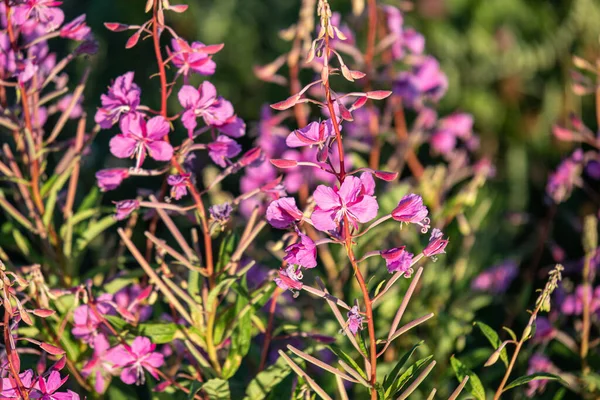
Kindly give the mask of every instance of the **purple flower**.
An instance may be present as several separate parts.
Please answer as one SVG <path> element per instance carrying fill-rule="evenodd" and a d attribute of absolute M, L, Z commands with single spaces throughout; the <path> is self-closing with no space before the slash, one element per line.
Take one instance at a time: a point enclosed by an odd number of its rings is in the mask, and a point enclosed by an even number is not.
<path fill-rule="evenodd" d="M 530 357 L 529 361 L 529 365 L 527 371 L 527 375 L 543 372 L 556 374 L 558 372 L 558 368 L 552 363 L 550 359 L 545 356 L 541 354 L 535 354 Z M 544 379 L 534 380 L 528 383 L 528 388 L 526 391 L 527 396 L 531 398 L 537 393 L 541 393 L 545 390 L 548 380 Z"/>
<path fill-rule="evenodd" d="M 144 161 L 147 153 L 152 158 L 158 161 L 166 161 L 170 160 L 173 154 L 173 148 L 164 138 L 168 135 L 170 130 L 169 123 L 161 116 L 157 116 L 152 118 L 146 122 L 144 118 L 130 114 L 121 119 L 120 126 L 122 133 L 117 135 L 110 140 L 110 150 L 113 155 L 120 158 L 136 157 L 136 168 L 140 168 Z"/>
<path fill-rule="evenodd" d="M 317 253 L 316 246 L 312 239 L 303 233 L 299 233 L 300 241 L 289 246 L 285 250 L 286 255 L 285 255 L 284 259 L 288 264 L 297 265 L 306 268 L 312 268 L 316 267 L 317 263 L 316 257 Z"/>
<path fill-rule="evenodd" d="M 471 286 L 473 290 L 499 294 L 504 293 L 508 288 L 518 273 L 518 267 L 516 263 L 510 261 L 505 263 L 492 267 L 482 272 L 472 281 Z"/>
<path fill-rule="evenodd" d="M 457 143 L 456 137 L 453 132 L 447 129 L 440 129 L 433 133 L 430 138 L 430 145 L 434 152 L 438 154 L 446 155 L 450 155 L 456 147 Z"/>
<path fill-rule="evenodd" d="M 222 203 L 224 204 L 214 205 L 209 208 L 209 212 L 212 218 L 222 223 L 227 221 L 232 213 L 233 209 L 230 203 Z"/>
<path fill-rule="evenodd" d="M 330 118 L 328 120 L 321 122 L 312 122 L 305 127 L 294 131 L 290 133 L 286 140 L 286 144 L 291 148 L 297 147 L 318 145 L 320 146 L 324 144 L 328 138 L 335 135 L 333 124 Z"/>
<path fill-rule="evenodd" d="M 214 125 L 218 130 L 226 135 L 234 138 L 238 138 L 244 136 L 246 132 L 246 125 L 244 121 L 240 118 L 236 116 L 229 118 L 226 122 L 221 125 Z"/>
<path fill-rule="evenodd" d="M 347 325 L 348 323 L 348 328 L 354 335 L 359 331 L 357 330 L 362 329 L 363 319 L 364 318 L 360 315 L 358 306 L 354 305 L 351 309 L 347 314 L 348 320 Z"/>
<path fill-rule="evenodd" d="M 13 7 L 13 23 L 17 25 L 21 25 L 31 18 L 44 25 L 46 31 L 52 31 L 57 29 L 64 21 L 64 13 L 58 8 L 62 3 L 62 1 L 50 0 L 26 0 L 23 4 Z"/>
<path fill-rule="evenodd" d="M 302 220 L 303 214 L 296 205 L 295 199 L 290 197 L 284 197 L 270 203 L 267 209 L 266 214 L 267 221 L 274 227 L 280 229 L 285 229 L 297 221 Z"/>
<path fill-rule="evenodd" d="M 60 37 L 74 40 L 79 41 L 83 40 L 89 37 L 91 33 L 91 28 L 86 25 L 86 16 L 87 15 L 83 14 L 78 17 L 69 23 L 63 26 L 60 31 Z"/>
<path fill-rule="evenodd" d="M 391 214 L 393 219 L 400 222 L 417 224 L 423 227 L 426 231 L 429 226 L 428 210 L 426 206 L 423 205 L 423 201 L 421 196 L 414 194 L 408 194 L 403 197 Z"/>
<path fill-rule="evenodd" d="M 412 275 L 411 261 L 412 263 L 413 254 L 405 250 L 405 246 L 403 246 L 399 248 L 394 248 L 387 250 L 381 252 L 381 255 L 384 259 L 386 263 L 387 268 L 390 273 L 402 272 L 407 279 Z"/>
<path fill-rule="evenodd" d="M 161 367 L 164 363 L 164 356 L 158 352 L 155 352 L 156 345 L 152 343 L 149 338 L 137 336 L 134 340 L 131 345 L 118 345 L 106 358 L 116 366 L 124 368 L 120 376 L 122 381 L 127 384 L 143 384 L 145 380 L 144 370 L 148 371 L 155 379 L 158 379 L 157 368 Z"/>
<path fill-rule="evenodd" d="M 230 138 L 226 136 L 221 135 L 217 137 L 215 142 L 210 143 L 207 145 L 210 158 L 218 165 L 222 167 L 226 167 L 228 159 L 236 156 L 240 153 L 242 148 L 237 142 Z"/>
<path fill-rule="evenodd" d="M 66 392 L 55 392 L 68 380 L 68 375 L 61 379 L 59 371 L 51 371 L 47 378 L 40 376 L 34 386 L 33 390 L 30 394 L 30 399 L 53 400 L 79 400 L 79 395 L 69 390 Z"/>
<path fill-rule="evenodd" d="M 1 382 L 0 389 L 0 399 L 15 399 L 22 398 L 19 392 L 17 383 L 10 374 L 7 378 L 1 378 L 0 381 Z M 33 376 L 33 371 L 30 369 L 19 374 L 19 377 L 22 383 L 25 388 L 29 388 L 32 386 Z"/>
<path fill-rule="evenodd" d="M 394 94 L 402 97 L 406 105 L 413 108 L 418 109 L 422 107 L 425 101 L 438 102 L 446 92 L 448 85 L 447 77 L 440 69 L 438 61 L 431 56 L 422 57 L 413 67 L 411 71 L 402 71 L 394 83 L 393 90 Z"/>
<path fill-rule="evenodd" d="M 170 53 L 171 61 L 178 70 L 177 73 L 187 77 L 193 72 L 203 75 L 213 75 L 216 69 L 216 63 L 211 59 L 210 55 L 203 51 L 202 49 L 206 47 L 202 42 L 193 42 L 191 46 L 184 39 L 172 39 L 171 43 L 172 49 L 172 53 Z"/>
<path fill-rule="evenodd" d="M 323 231 L 328 231 L 336 229 L 345 215 L 356 229 L 358 226 L 358 222 L 363 223 L 367 222 L 375 218 L 379 207 L 375 198 L 367 193 L 360 178 L 352 176 L 347 176 L 339 189 L 327 187 L 323 185 L 319 185 L 316 189 L 313 195 L 316 205 L 311 217 L 312 222 L 317 229 Z"/>
<path fill-rule="evenodd" d="M 445 253 L 445 249 L 448 243 L 448 239 L 443 239 L 443 232 L 435 227 L 431 233 L 430 241 L 426 247 L 423 251 L 424 256 L 429 257 L 444 253 Z"/>
<path fill-rule="evenodd" d="M 556 203 L 560 203 L 566 200 L 570 195 L 575 185 L 579 184 L 581 181 L 581 177 L 583 153 L 579 148 L 568 158 L 563 161 L 558 167 L 556 171 L 549 176 L 546 188 L 546 192 Z"/>
<path fill-rule="evenodd" d="M 122 168 L 116 168 L 112 169 L 106 169 L 98 171 L 95 175 L 97 180 L 98 187 L 104 192 L 116 189 L 121 184 L 124 179 L 128 178 L 129 174 L 128 169 Z"/>
<path fill-rule="evenodd" d="M 275 283 L 283 290 L 289 290 L 293 292 L 296 290 L 301 290 L 303 286 L 301 281 L 303 277 L 300 267 L 299 266 L 297 270 L 294 265 L 289 265 L 284 269 L 280 269 L 278 273 L 278 277 L 274 279 Z"/>
<path fill-rule="evenodd" d="M 391 35 L 393 35 L 395 39 L 391 47 L 392 55 L 395 60 L 398 60 L 402 58 L 404 54 L 402 43 L 402 39 L 403 17 L 399 9 L 393 6 L 388 5 L 384 5 L 383 8 L 386 17 L 387 27 Z"/>
<path fill-rule="evenodd" d="M 183 174 L 171 175 L 167 178 L 167 182 L 171 187 L 171 196 L 177 200 L 181 199 L 183 196 L 187 195 L 187 186 L 189 182 L 190 175 L 188 172 Z"/>
<path fill-rule="evenodd" d="M 466 113 L 454 113 L 450 115 L 439 120 L 439 127 L 444 130 L 448 130 L 449 131 L 461 139 L 466 140 L 470 138 L 472 134 L 473 126 L 473 115 Z"/>
<path fill-rule="evenodd" d="M 586 291 L 584 285 L 579 285 L 575 290 L 575 292 L 565 297 L 561 305 L 561 311 L 567 315 L 581 315 L 583 312 L 583 305 Z M 587 294 L 589 305 L 590 303 L 590 312 L 593 313 L 600 311 L 600 285 L 592 293 L 591 287 Z"/>
<path fill-rule="evenodd" d="M 111 377 L 116 370 L 112 362 L 108 361 L 108 357 L 111 349 L 109 342 L 106 336 L 101 333 L 94 338 L 94 350 L 92 358 L 83 366 L 81 372 L 84 377 L 88 377 L 93 374 L 94 376 L 94 388 L 97 393 L 103 394 L 107 388 Z"/>
<path fill-rule="evenodd" d="M 115 202 L 116 208 L 116 213 L 114 217 L 117 220 L 122 220 L 128 217 L 133 211 L 138 209 L 140 205 L 138 200 L 130 199 L 131 200 L 126 200 Z"/>
<path fill-rule="evenodd" d="M 95 338 L 98 334 L 102 323 L 99 316 L 110 314 L 112 310 L 112 308 L 106 300 L 111 300 L 111 295 L 104 295 L 99 298 L 97 303 L 95 304 L 96 312 L 87 304 L 82 304 L 75 309 L 73 316 L 73 327 L 71 332 L 73 336 L 83 341 L 84 343 L 93 344 Z"/>
<path fill-rule="evenodd" d="M 234 115 L 234 110 L 232 104 L 221 97 L 217 98 L 216 88 L 209 81 L 204 81 L 197 89 L 189 85 L 184 85 L 180 90 L 178 94 L 178 98 L 181 105 L 185 110 L 182 116 L 182 122 L 187 129 L 190 137 L 193 135 L 193 131 L 197 126 L 196 118 L 202 117 L 205 123 L 210 126 L 221 126 L 232 122 Z"/>
<path fill-rule="evenodd" d="M 64 96 L 58 101 L 56 105 L 58 110 L 65 112 L 68 108 L 73 98 L 73 94 L 69 94 Z M 79 118 L 83 113 L 83 108 L 81 104 L 82 102 L 82 97 L 80 97 L 69 114 L 69 118 L 74 119 Z"/>
<path fill-rule="evenodd" d="M 112 86 L 109 87 L 108 94 L 102 94 L 101 99 L 102 106 L 97 112 L 95 116 L 95 122 L 99 124 L 103 129 L 109 128 L 119 121 L 120 117 L 124 114 L 135 113 L 140 103 L 141 89 L 133 82 L 134 76 L 134 72 L 129 72 L 121 76 L 117 77 Z"/>
<path fill-rule="evenodd" d="M 547 318 L 538 316 L 536 319 L 536 327 L 534 339 L 539 342 L 542 341 L 546 341 L 550 340 L 555 336 L 556 332 L 551 322 Z"/>
<path fill-rule="evenodd" d="M 113 302 L 116 307 L 117 311 L 126 320 L 130 322 L 142 322 L 148 320 L 152 314 L 152 307 L 141 303 L 146 300 L 151 293 L 151 285 L 143 289 L 139 284 L 133 284 L 128 286 L 124 287 L 114 294 L 113 298 Z"/>

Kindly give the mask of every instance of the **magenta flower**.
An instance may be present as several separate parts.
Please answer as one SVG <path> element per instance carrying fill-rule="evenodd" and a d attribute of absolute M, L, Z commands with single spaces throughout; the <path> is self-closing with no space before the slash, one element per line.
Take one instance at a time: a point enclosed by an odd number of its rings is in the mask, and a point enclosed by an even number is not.
<path fill-rule="evenodd" d="M 500 294 L 506 291 L 518 273 L 518 267 L 516 263 L 510 261 L 505 263 L 492 267 L 482 272 L 472 281 L 471 286 L 472 290 L 487 292 L 495 294 Z"/>
<path fill-rule="evenodd" d="M 93 345 L 94 339 L 98 334 L 102 323 L 97 313 L 101 316 L 108 314 L 112 311 L 112 307 L 108 304 L 107 300 L 110 301 L 112 296 L 108 295 L 102 295 L 96 304 L 96 312 L 93 309 L 87 304 L 82 304 L 75 309 L 73 316 L 73 325 L 72 332 L 73 336 L 81 340 L 85 343 Z"/>
<path fill-rule="evenodd" d="M 120 376 L 122 381 L 127 384 L 143 384 L 145 380 L 144 370 L 148 371 L 155 379 L 158 379 L 157 368 L 161 367 L 164 363 L 164 356 L 158 352 L 155 352 L 156 344 L 151 343 L 150 339 L 138 336 L 134 340 L 131 345 L 120 345 L 111 351 L 107 357 L 108 361 L 112 362 L 115 366 L 124 368 Z"/>
<path fill-rule="evenodd" d="M 73 98 L 73 94 L 69 94 L 64 96 L 58 101 L 56 105 L 57 109 L 61 111 L 61 112 L 65 112 L 70 104 Z M 69 118 L 74 119 L 79 118 L 83 113 L 82 101 L 82 97 L 80 97 L 69 114 Z"/>
<path fill-rule="evenodd" d="M 87 15 L 83 14 L 78 17 L 69 23 L 64 25 L 60 30 L 60 37 L 74 40 L 79 41 L 86 39 L 91 36 L 91 28 L 86 25 L 86 16 Z"/>
<path fill-rule="evenodd" d="M 286 144 L 291 148 L 297 147 L 318 145 L 321 146 L 326 142 L 328 138 L 335 135 L 335 133 L 331 119 L 321 122 L 312 122 L 305 127 L 294 131 L 290 133 L 286 140 Z"/>
<path fill-rule="evenodd" d="M 473 128 L 473 115 L 466 113 L 454 113 L 450 115 L 439 120 L 439 125 L 441 129 L 445 129 L 451 132 L 461 139 L 466 140 L 470 138 L 472 134 Z"/>
<path fill-rule="evenodd" d="M 84 366 L 81 371 L 81 372 L 84 377 L 88 377 L 94 374 L 94 388 L 98 394 L 103 394 L 107 388 L 111 377 L 115 373 L 116 369 L 113 363 L 107 360 L 110 352 L 110 345 L 105 335 L 99 333 L 94 340 L 94 351 L 93 356 Z"/>
<path fill-rule="evenodd" d="M 274 279 L 275 283 L 283 290 L 289 290 L 293 292 L 296 290 L 301 290 L 303 286 L 302 281 L 303 275 L 299 266 L 297 270 L 294 265 L 289 265 L 284 269 L 280 269 L 278 277 Z"/>
<path fill-rule="evenodd" d="M 55 392 L 68 380 L 68 375 L 61 379 L 59 371 L 51 371 L 47 378 L 40 376 L 34 386 L 33 390 L 30 394 L 30 399 L 51 400 L 79 400 L 79 395 L 69 390 L 66 392 Z"/>
<path fill-rule="evenodd" d="M 170 160 L 173 154 L 173 148 L 164 138 L 169 134 L 170 128 L 169 123 L 161 116 L 157 116 L 152 118 L 146 122 L 144 118 L 130 114 L 122 118 L 120 123 L 121 133 L 112 138 L 110 142 L 110 150 L 113 155 L 120 158 L 125 158 L 136 157 L 136 168 L 140 168 L 144 161 L 147 153 L 152 158 L 158 161 L 166 161 Z"/>
<path fill-rule="evenodd" d="M 286 254 L 284 259 L 288 264 L 297 265 L 306 268 L 312 268 L 316 267 L 317 263 L 316 257 L 317 253 L 316 246 L 312 239 L 303 233 L 299 233 L 300 241 L 289 246 L 285 250 Z"/>
<path fill-rule="evenodd" d="M 129 174 L 128 169 L 122 168 L 116 168 L 112 169 L 106 169 L 98 171 L 95 175 L 97 180 L 98 187 L 104 192 L 116 189 L 121 184 L 124 179 L 128 178 Z"/>
<path fill-rule="evenodd" d="M 216 69 L 216 64 L 208 54 L 202 51 L 202 49 L 207 46 L 200 42 L 193 42 L 191 46 L 184 39 L 172 39 L 171 43 L 172 49 L 172 53 L 170 53 L 171 61 L 178 70 L 177 73 L 187 77 L 193 72 L 203 75 L 213 75 Z"/>
<path fill-rule="evenodd" d="M 266 214 L 267 221 L 274 227 L 280 229 L 286 229 L 294 223 L 302 220 L 303 214 L 296 205 L 295 199 L 290 197 L 284 197 L 270 203 L 267 209 Z"/>
<path fill-rule="evenodd" d="M 583 307 L 584 299 L 586 296 L 586 291 L 584 285 L 579 285 L 575 290 L 575 292 L 565 297 L 561 305 L 561 311 L 567 315 L 581 315 L 583 312 Z M 587 294 L 588 299 L 590 306 L 590 312 L 593 313 L 600 311 L 600 286 L 599 286 L 592 292 L 591 287 Z"/>
<path fill-rule="evenodd" d="M 209 208 L 209 211 L 211 218 L 222 223 L 226 222 L 229 219 L 233 209 L 229 202 L 221 204 L 214 205 Z"/>
<path fill-rule="evenodd" d="M 45 30 L 49 32 L 57 29 L 64 22 L 64 15 L 62 11 L 58 6 L 62 5 L 62 1 L 50 0 L 26 0 L 20 5 L 18 5 L 13 8 L 13 23 L 20 25 L 24 24 L 31 18 L 37 21 L 45 26 Z"/>
<path fill-rule="evenodd" d="M 566 200 L 570 195 L 574 187 L 582 183 L 581 174 L 582 170 L 583 154 L 582 149 L 577 149 L 571 156 L 562 161 L 555 172 L 550 174 L 546 187 L 546 193 L 553 199 L 555 203 L 560 203 Z"/>
<path fill-rule="evenodd" d="M 189 179 L 192 174 L 186 173 L 183 174 L 171 175 L 167 178 L 167 182 L 171 187 L 171 196 L 177 200 L 181 199 L 183 196 L 187 195 L 187 186 L 190 181 Z"/>
<path fill-rule="evenodd" d="M 134 76 L 134 72 L 129 72 L 116 78 L 113 84 L 109 89 L 107 94 L 102 94 L 101 99 L 102 107 L 97 112 L 95 116 L 95 122 L 99 124 L 103 129 L 109 128 L 119 121 L 122 115 L 130 113 L 135 113 L 140 103 L 141 89 L 133 82 Z"/>
<path fill-rule="evenodd" d="M 347 314 L 348 320 L 347 325 L 348 323 L 348 328 L 354 335 L 359 331 L 357 330 L 362 329 L 363 319 L 364 318 L 360 315 L 358 306 L 354 305 L 351 309 Z"/>
<path fill-rule="evenodd" d="M 138 200 L 130 199 L 131 200 L 126 200 L 115 202 L 116 208 L 116 213 L 114 217 L 117 220 L 122 220 L 126 218 L 134 211 L 138 209 L 140 205 Z"/>
<path fill-rule="evenodd" d="M 181 105 L 185 110 L 182 116 L 182 121 L 184 125 L 188 130 L 188 134 L 192 137 L 193 131 L 197 125 L 196 119 L 201 116 L 205 123 L 210 126 L 221 126 L 231 122 L 234 115 L 234 109 L 230 102 L 220 97 L 217 98 L 216 88 L 209 81 L 204 81 L 197 89 L 189 85 L 184 85 L 180 90 L 178 94 L 178 98 Z"/>
<path fill-rule="evenodd" d="M 363 223 L 367 222 L 375 218 L 379 207 L 375 198 L 366 193 L 361 179 L 353 176 L 347 176 L 339 189 L 327 187 L 323 185 L 319 185 L 316 189 L 313 195 L 316 205 L 311 217 L 312 222 L 317 229 L 323 231 L 330 231 L 336 229 L 346 215 L 356 229 L 358 222 Z"/>
<path fill-rule="evenodd" d="M 237 142 L 227 136 L 219 135 L 215 142 L 210 143 L 207 145 L 208 149 L 208 153 L 211 159 L 218 165 L 224 168 L 227 164 L 228 159 L 237 156 L 241 152 L 242 148 Z"/>
<path fill-rule="evenodd" d="M 386 263 L 387 268 L 390 273 L 402 272 L 407 279 L 412 275 L 411 261 L 412 263 L 413 254 L 405 250 L 405 246 L 403 246 L 399 248 L 394 248 L 387 250 L 381 252 L 381 255 L 384 259 Z"/>
<path fill-rule="evenodd" d="M 445 253 L 445 249 L 448 243 L 448 239 L 443 239 L 443 232 L 435 227 L 432 231 L 429 243 L 423 251 L 424 256 L 429 257 L 444 253 Z"/>
<path fill-rule="evenodd" d="M 430 143 L 431 147 L 435 153 L 443 155 L 451 155 L 455 149 L 457 144 L 457 139 L 453 132 L 444 128 L 433 133 L 430 138 Z"/>
<path fill-rule="evenodd" d="M 400 222 L 417 224 L 423 227 L 425 233 L 429 226 L 428 210 L 426 206 L 424 206 L 421 196 L 414 194 L 408 194 L 403 197 L 398 204 L 398 205 L 391 213 L 393 219 Z"/>
<path fill-rule="evenodd" d="M 556 366 L 552 363 L 550 359 L 545 356 L 541 354 L 535 354 L 530 357 L 529 361 L 529 365 L 527 371 L 527 375 L 543 372 L 556 374 L 560 372 Z M 537 380 L 529 381 L 526 393 L 529 398 L 533 398 L 536 393 L 541 393 L 545 390 L 548 380 L 546 379 L 541 379 Z"/>
<path fill-rule="evenodd" d="M 426 101 L 436 102 L 440 100 L 447 90 L 448 82 L 446 75 L 440 69 L 438 61 L 431 56 L 426 56 L 419 59 L 419 61 L 413 66 L 411 71 L 402 71 L 394 83 L 393 90 L 394 94 L 402 97 L 406 105 L 416 109 L 421 108 Z"/>
<path fill-rule="evenodd" d="M 7 378 L 0 378 L 0 399 L 19 399 L 23 397 L 20 395 L 17 383 L 10 374 Z M 30 369 L 19 374 L 19 377 L 22 383 L 25 388 L 31 388 L 33 380 L 33 371 Z"/>

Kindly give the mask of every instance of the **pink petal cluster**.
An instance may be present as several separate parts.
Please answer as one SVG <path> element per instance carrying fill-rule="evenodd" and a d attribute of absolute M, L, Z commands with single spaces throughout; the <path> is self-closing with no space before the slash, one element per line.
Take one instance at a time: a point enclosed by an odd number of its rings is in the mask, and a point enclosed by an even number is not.
<path fill-rule="evenodd" d="M 112 86 L 109 88 L 108 93 L 101 96 L 101 102 L 102 106 L 97 112 L 95 116 L 95 122 L 99 124 L 101 128 L 106 129 L 111 127 L 118 122 L 122 116 L 130 113 L 137 114 L 137 110 L 140 103 L 141 89 L 133 82 L 134 76 L 134 72 L 129 72 L 116 78 Z"/>
<path fill-rule="evenodd" d="M 289 246 L 285 250 L 286 255 L 285 255 L 284 259 L 288 264 L 297 265 L 304 268 L 314 268 L 317 264 L 316 255 L 317 257 L 317 251 L 315 243 L 311 238 L 304 234 L 299 232 L 299 241 Z"/>
<path fill-rule="evenodd" d="M 339 227 L 341 221 L 345 216 L 356 229 L 358 224 L 367 222 L 375 218 L 379 207 L 375 198 L 369 192 L 369 188 L 365 187 L 362 180 L 353 176 L 348 176 L 339 188 L 332 188 L 321 185 L 318 186 L 313 195 L 316 205 L 317 205 L 311 216 L 312 221 L 316 229 L 323 231 L 332 231 Z"/>
<path fill-rule="evenodd" d="M 286 197 L 279 199 L 272 202 L 267 209 L 266 214 L 267 221 L 274 227 L 280 229 L 285 229 L 302 220 L 303 214 L 297 207 L 295 199 L 290 197 Z"/>
<path fill-rule="evenodd" d="M 127 384 L 143 384 L 145 381 L 145 371 L 149 372 L 155 379 L 158 379 L 157 369 L 164 364 L 164 356 L 160 353 L 155 351 L 156 347 L 148 338 L 138 336 L 134 340 L 131 345 L 122 344 L 113 349 L 107 357 L 107 360 L 117 367 L 123 369 L 120 375 L 122 381 Z"/>
<path fill-rule="evenodd" d="M 399 248 L 394 248 L 387 250 L 381 252 L 381 255 L 384 259 L 386 263 L 387 268 L 390 273 L 402 272 L 407 279 L 412 275 L 412 270 L 411 266 L 413 254 L 405 250 L 405 246 L 403 246 Z"/>

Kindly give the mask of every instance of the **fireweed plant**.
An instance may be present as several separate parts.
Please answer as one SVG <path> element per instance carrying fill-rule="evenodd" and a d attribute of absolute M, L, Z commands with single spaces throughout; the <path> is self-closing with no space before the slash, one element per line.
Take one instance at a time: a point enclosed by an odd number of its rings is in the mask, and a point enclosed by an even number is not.
<path fill-rule="evenodd" d="M 321 397 L 392 399 L 427 394 L 420 386 L 436 364 L 429 355 L 411 364 L 409 360 L 422 344 L 419 332 L 442 306 L 408 306 L 413 294 L 444 293 L 447 282 L 468 289 L 468 255 L 490 203 L 477 202 L 478 191 L 494 169 L 485 158 L 475 162 L 478 145 L 471 115 L 459 112 L 439 118 L 435 108 L 449 86 L 436 58 L 426 54 L 424 37 L 404 24 L 402 11 L 391 6 L 353 0 L 353 15 L 366 17 L 366 42 L 362 51 L 358 37 L 325 0 L 303 0 L 297 24 L 281 33 L 292 49 L 270 64 L 254 69 L 258 78 L 289 87 L 290 98 L 262 109 L 255 147 L 245 152 L 237 140 L 246 134 L 246 124 L 208 79 L 218 68 L 213 57 L 224 45 L 187 41 L 166 23 L 188 8 L 165 0 L 147 0 L 145 11 L 149 19 L 139 26 L 118 22 L 104 24 L 111 32 L 134 32 L 125 43 L 128 49 L 145 40 L 151 43 L 160 95 L 159 108 L 153 110 L 137 83 L 146 78 L 125 69 L 102 94 L 92 130 L 81 105 L 87 72 L 72 91 L 64 69 L 76 58 L 98 50 L 83 16 L 65 24 L 60 2 L 45 0 L 2 2 L 0 121 L 11 141 L 3 144 L 0 173 L 9 186 L 1 190 L 0 203 L 7 221 L 3 228 L 14 239 L 8 252 L 0 247 L 3 332 L 0 398 L 79 399 L 78 394 L 66 388 L 67 370 L 71 387 L 92 397 L 129 398 L 148 395 L 219 399 L 308 398 L 314 393 Z M 78 186 L 81 163 L 95 135 L 111 136 L 107 150 L 124 166 L 96 171 L 97 189 L 84 196 Z M 304 301 L 314 310 L 315 298 L 326 302 L 335 318 L 337 328 L 322 333 L 284 323 L 277 327 L 276 316 L 293 320 Z M 156 179 L 159 191 L 140 189 L 135 198 L 117 200 L 113 216 L 99 205 L 99 194 L 142 179 Z M 451 361 L 460 383 L 440 386 L 440 394 L 455 400 L 464 389 L 481 399 L 480 383 L 457 359 Z M 443 272 L 441 262 L 426 268 L 418 264 L 439 257 L 449 244 L 446 232 L 455 221 L 463 240 L 457 265 Z M 97 269 L 81 278 L 83 261 L 102 252 L 111 276 L 98 278 Z M 58 38 L 76 41 L 76 49 L 62 59 L 49 50 L 49 41 Z M 119 241 L 99 250 L 92 245 L 98 236 L 117 223 Z M 432 335 L 453 343 L 470 322 L 452 316 L 456 330 Z M 238 196 L 223 192 L 220 183 L 242 172 Z M 260 236 L 268 225 L 287 232 L 263 247 Z M 420 147 L 428 147 L 437 164 L 425 167 L 419 159 Z M 144 221 L 144 251 L 134 241 Z M 131 261 L 141 268 L 119 272 L 116 266 Z M 470 297 L 441 299 L 440 303 L 470 303 Z M 315 75 L 313 82 L 301 85 L 301 71 Z M 21 368 L 21 358 L 34 359 L 35 369 Z M 404 316 L 416 313 L 414 320 L 400 325 Z M 325 276 L 308 282 L 322 267 Z M 268 271 L 273 258 L 281 268 Z M 464 308 L 475 312 L 480 301 Z M 197 167 L 204 158 L 214 165 Z M 285 65 L 289 76 L 277 75 Z"/>

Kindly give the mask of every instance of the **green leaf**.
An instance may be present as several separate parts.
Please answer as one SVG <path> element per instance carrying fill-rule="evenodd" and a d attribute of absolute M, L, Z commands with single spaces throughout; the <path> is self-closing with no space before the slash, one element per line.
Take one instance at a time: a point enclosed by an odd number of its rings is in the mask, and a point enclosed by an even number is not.
<path fill-rule="evenodd" d="M 502 342 L 499 337 L 495 330 L 486 324 L 481 322 L 475 322 L 475 324 L 482 332 L 484 334 L 495 350 L 499 348 Z M 500 358 L 507 367 L 508 365 L 508 355 L 505 347 L 500 352 Z"/>
<path fill-rule="evenodd" d="M 121 332 L 125 330 L 128 324 L 126 321 L 119 317 L 114 315 L 105 315 L 106 320 L 118 331 Z"/>
<path fill-rule="evenodd" d="M 386 390 L 386 394 L 388 395 L 391 394 L 387 390 L 391 388 L 392 383 L 396 381 L 401 370 L 404 366 L 408 360 L 414 353 L 417 348 L 424 342 L 422 341 L 413 346 L 410 350 L 404 353 L 390 373 L 384 377 L 383 386 Z"/>
<path fill-rule="evenodd" d="M 512 340 L 517 341 L 518 341 L 517 337 L 514 331 L 511 329 L 507 327 L 505 327 L 501 328 L 510 334 Z"/>
<path fill-rule="evenodd" d="M 230 392 L 229 383 L 221 379 L 215 378 L 210 380 L 209 380 L 203 385 L 201 389 L 207 394 L 210 400 L 231 400 L 231 396 Z"/>
<path fill-rule="evenodd" d="M 518 378 L 511 382 L 504 388 L 503 393 L 515 387 L 537 380 L 557 380 L 561 382 L 565 382 L 558 376 L 550 373 L 540 372 L 541 373 L 536 373 Z"/>
<path fill-rule="evenodd" d="M 198 381 L 193 381 L 189 389 L 190 391 L 187 397 L 188 400 L 193 400 L 196 394 L 201 390 L 203 383 L 202 383 Z"/>
<path fill-rule="evenodd" d="M 391 385 L 386 392 L 386 396 L 388 392 L 392 395 L 387 397 L 395 397 L 398 391 L 402 389 L 405 384 L 420 370 L 423 365 L 433 358 L 433 356 L 429 356 L 424 358 L 417 361 L 412 365 L 394 382 L 393 381 Z"/>
<path fill-rule="evenodd" d="M 239 368 L 243 358 L 249 352 L 252 336 L 252 323 L 251 318 L 254 313 L 252 312 L 247 312 L 237 320 L 236 328 L 232 336 L 232 345 L 223 366 L 223 377 L 227 379 L 231 378 Z M 249 302 L 247 296 L 238 296 L 236 300 L 235 311 L 237 316 Z M 245 277 L 241 285 L 244 290 L 246 287 Z"/>
<path fill-rule="evenodd" d="M 287 377 L 290 373 L 291 369 L 286 361 L 281 357 L 279 357 L 276 363 L 270 366 L 258 374 L 256 376 L 249 384 L 246 390 L 245 396 L 243 400 L 263 400 L 272 390 L 275 387 Z"/>
<path fill-rule="evenodd" d="M 355 361 L 355 360 L 343 351 L 342 349 L 335 345 L 332 344 L 328 346 L 331 351 L 340 359 L 350 366 L 355 370 L 366 380 L 368 380 L 367 375 Z"/>
<path fill-rule="evenodd" d="M 216 271 L 222 271 L 223 269 L 228 263 L 231 257 L 237 246 L 238 240 L 238 236 L 234 233 L 230 232 L 222 241 L 220 245 L 219 254 L 219 258 L 216 267 Z"/>
<path fill-rule="evenodd" d="M 180 329 L 179 326 L 174 323 L 144 323 L 139 325 L 136 331 L 142 336 L 148 337 L 153 343 L 158 344 L 163 344 L 172 342 L 175 338 L 175 336 Z"/>
<path fill-rule="evenodd" d="M 485 390 L 478 376 L 474 373 L 468 368 L 459 360 L 456 357 L 452 356 L 450 360 L 452 366 L 459 382 L 463 380 L 465 376 L 469 376 L 469 379 L 466 385 L 467 390 L 478 400 L 485 400 Z"/>
<path fill-rule="evenodd" d="M 117 222 L 115 218 L 111 215 L 103 218 L 90 224 L 77 241 L 77 250 L 79 254 L 84 250 L 85 250 L 90 243 L 94 239 L 107 229 L 113 225 Z"/>
<path fill-rule="evenodd" d="M 374 386 L 375 390 L 376 389 L 378 397 L 379 400 L 385 400 L 386 398 L 385 391 L 381 383 L 380 382 L 376 382 Z"/>

